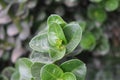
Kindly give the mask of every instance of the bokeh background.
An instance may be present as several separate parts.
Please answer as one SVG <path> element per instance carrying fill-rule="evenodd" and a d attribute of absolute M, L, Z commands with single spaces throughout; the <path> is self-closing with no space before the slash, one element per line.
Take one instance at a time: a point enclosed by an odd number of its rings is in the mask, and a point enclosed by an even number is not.
<path fill-rule="evenodd" d="M 120 80 L 120 0 L 0 0 L 0 75 L 2 75 L 6 72 L 3 71 L 8 67 L 13 66 L 14 68 L 14 62 L 21 57 L 28 57 L 31 52 L 31 50 L 28 44 L 31 38 L 41 31 L 46 27 L 46 21 L 49 15 L 53 14 L 57 14 L 61 16 L 66 22 L 77 21 L 84 30 L 83 32 L 83 44 L 80 44 L 74 53 L 78 55 L 74 56 L 86 63 L 87 67 L 87 73 L 86 80 Z M 84 44 L 84 43 L 88 43 L 88 47 L 87 48 Z M 0 80 L 2 79 L 1 77 Z"/>

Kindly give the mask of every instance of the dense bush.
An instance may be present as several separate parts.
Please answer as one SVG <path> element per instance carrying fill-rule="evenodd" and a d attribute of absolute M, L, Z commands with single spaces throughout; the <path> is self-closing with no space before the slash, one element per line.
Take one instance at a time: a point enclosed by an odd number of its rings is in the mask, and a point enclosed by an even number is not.
<path fill-rule="evenodd" d="M 120 36 L 120 30 L 119 26 L 120 20 L 119 13 L 120 15 L 120 0 L 43 0 L 0 0 L 0 62 L 3 66 L 0 66 L 1 76 L 5 74 L 5 72 L 9 71 L 8 68 L 12 74 L 14 72 L 14 68 L 9 67 L 5 69 L 5 71 L 2 69 L 8 66 L 13 66 L 16 61 L 19 57 L 26 57 L 30 54 L 31 50 L 28 45 L 31 38 L 37 34 L 45 29 L 46 30 L 45 26 L 47 26 L 46 21 L 49 15 L 53 14 L 57 14 L 61 16 L 67 22 L 76 21 L 71 23 L 73 23 L 78 22 L 82 29 L 82 36 L 80 44 L 77 47 L 71 54 L 71 55 L 66 58 L 62 61 L 58 62 L 60 63 L 66 60 L 73 58 L 73 56 L 83 60 L 87 65 L 88 67 L 88 72 L 87 79 L 90 80 L 99 80 L 99 78 L 103 80 L 106 80 L 110 75 L 110 80 L 117 80 L 119 79 L 118 75 L 114 75 L 111 70 L 113 68 L 117 71 L 113 71 L 117 74 L 119 73 L 119 67 L 120 65 L 116 64 L 119 62 L 120 53 L 119 55 L 120 41 L 119 34 Z M 52 42 L 49 44 L 53 43 L 56 45 L 62 45 L 61 44 L 61 40 L 58 40 L 58 44 L 55 44 L 56 43 Z M 40 55 L 40 57 L 46 59 L 43 55 Z M 97 71 L 92 70 L 90 70 L 94 68 Z M 59 58 L 64 55 L 60 55 Z M 10 77 L 12 75 L 6 75 Z M 65 43 L 62 43 L 63 44 L 65 45 Z M 2 77 L 5 78 L 6 80 L 6 77 Z M 51 38 L 50 41 L 52 40 Z M 112 67 L 109 66 L 114 66 Z"/>

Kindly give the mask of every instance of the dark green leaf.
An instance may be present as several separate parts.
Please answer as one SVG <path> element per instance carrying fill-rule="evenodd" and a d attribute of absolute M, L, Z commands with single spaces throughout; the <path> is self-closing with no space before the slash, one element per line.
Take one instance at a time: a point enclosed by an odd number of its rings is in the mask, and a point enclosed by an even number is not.
<path fill-rule="evenodd" d="M 104 22 L 106 20 L 107 16 L 106 11 L 105 13 L 104 9 L 101 8 L 96 6 L 90 5 L 88 9 L 88 13 L 87 13 L 89 18 L 95 21 L 95 20 L 99 22 Z"/>
<path fill-rule="evenodd" d="M 69 72 L 65 72 L 67 73 L 64 73 L 63 77 L 62 75 L 63 80 L 76 80 L 76 77 L 73 73 Z"/>
<path fill-rule="evenodd" d="M 105 37 L 101 37 L 100 41 L 99 39 L 99 43 L 96 48 L 96 50 L 95 48 L 96 53 L 101 53 L 99 54 L 104 55 L 108 53 L 110 49 L 110 47 L 108 39 Z"/>
<path fill-rule="evenodd" d="M 63 71 L 57 66 L 53 64 L 47 64 L 49 65 L 45 65 L 41 70 L 41 79 L 44 80 L 59 80 L 59 78 L 61 78 L 63 74 Z"/>
<path fill-rule="evenodd" d="M 70 72 L 63 73 L 63 72 L 57 65 L 51 64 L 47 64 L 49 65 L 45 65 L 42 69 L 40 73 L 42 74 L 40 75 L 42 80 L 76 80 L 76 79 L 75 75 Z"/>
<path fill-rule="evenodd" d="M 93 50 L 96 44 L 96 40 L 93 34 L 89 32 L 85 32 L 87 33 L 84 33 L 80 43 L 80 47 L 83 49 L 88 50 Z"/>
<path fill-rule="evenodd" d="M 105 9 L 108 11 L 112 11 L 116 10 L 119 6 L 119 0 L 106 0 L 105 5 Z"/>
<path fill-rule="evenodd" d="M 2 75 L 0 75 L 0 80 L 9 80 L 6 76 Z"/>
<path fill-rule="evenodd" d="M 86 71 L 86 67 L 84 63 L 81 61 L 77 59 L 75 59 L 67 61 L 60 65 L 62 66 L 60 66 L 64 72 L 70 72 L 74 73 L 77 79 L 78 80 L 85 80 Z"/>
<path fill-rule="evenodd" d="M 103 0 L 91 0 L 89 1 L 98 3 L 102 1 Z"/>

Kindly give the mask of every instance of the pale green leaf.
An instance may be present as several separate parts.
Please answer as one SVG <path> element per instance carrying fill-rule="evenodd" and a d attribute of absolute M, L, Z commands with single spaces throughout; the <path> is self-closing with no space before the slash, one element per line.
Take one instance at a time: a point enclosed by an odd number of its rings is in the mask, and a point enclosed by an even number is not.
<path fill-rule="evenodd" d="M 52 23 L 56 23 L 63 27 L 67 24 L 59 15 L 53 14 L 49 16 L 47 22 L 48 26 L 49 25 Z"/>
<path fill-rule="evenodd" d="M 84 21 L 80 21 L 79 24 L 82 30 L 82 32 L 85 31 L 87 23 Z"/>
<path fill-rule="evenodd" d="M 39 62 L 35 62 L 32 66 L 31 69 L 32 76 L 33 76 L 35 80 L 40 80 L 40 72 L 41 68 L 45 65 Z"/>
<path fill-rule="evenodd" d="M 60 49 L 53 47 L 50 48 L 50 53 L 49 51 L 51 59 L 54 61 L 59 60 L 64 57 L 64 56 L 66 52 L 66 48 L 63 46 L 61 46 Z"/>
<path fill-rule="evenodd" d="M 13 67 L 7 67 L 2 71 L 2 75 L 6 76 L 9 80 L 10 79 L 15 70 Z"/>
<path fill-rule="evenodd" d="M 18 80 L 31 80 L 32 76 L 31 71 L 31 67 L 33 63 L 28 59 L 26 58 L 22 58 L 18 60 L 16 66 L 17 70 L 19 71 L 20 79 Z"/>
<path fill-rule="evenodd" d="M 49 45 L 47 35 L 46 33 L 41 34 L 43 33 L 37 35 L 33 38 L 32 39 L 29 44 L 32 49 L 36 51 L 43 52 L 48 52 L 49 50 Z"/>
<path fill-rule="evenodd" d="M 66 44 L 67 52 L 67 53 L 71 53 L 78 45 L 80 42 L 82 34 L 82 30 L 78 23 L 71 23 L 67 25 L 66 25 L 64 29 L 63 28 L 64 32 L 64 33 L 68 42 L 67 46 Z"/>
<path fill-rule="evenodd" d="M 33 62 L 38 62 L 46 64 L 53 63 L 53 62 L 48 53 L 42 53 L 37 51 L 33 51 L 30 56 L 30 58 L 32 61 Z"/>
<path fill-rule="evenodd" d="M 12 75 L 10 80 L 20 80 L 20 75 L 18 71 L 16 70 Z"/>
<path fill-rule="evenodd" d="M 65 39 L 64 33 L 61 27 L 61 26 L 56 23 L 53 23 L 49 24 L 48 37 L 49 43 L 53 46 L 58 46 L 62 45 L 62 43 L 66 44 L 67 42 L 66 37 Z"/>

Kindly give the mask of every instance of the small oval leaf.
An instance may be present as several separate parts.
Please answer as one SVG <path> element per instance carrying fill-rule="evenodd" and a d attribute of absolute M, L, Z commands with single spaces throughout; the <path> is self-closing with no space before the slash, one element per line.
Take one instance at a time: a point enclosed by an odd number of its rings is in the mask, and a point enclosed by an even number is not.
<path fill-rule="evenodd" d="M 42 68 L 40 74 L 42 75 L 40 75 L 42 80 L 59 80 L 59 78 L 61 78 L 63 74 L 63 72 L 57 65 L 51 64 L 47 64 L 49 65 L 46 65 Z"/>
<path fill-rule="evenodd" d="M 94 49 L 96 44 L 96 40 L 93 34 L 89 32 L 86 32 L 85 35 L 84 33 L 80 43 L 80 47 L 83 49 L 88 50 L 93 50 Z"/>
<path fill-rule="evenodd" d="M 32 61 L 33 62 L 39 62 L 44 64 L 48 64 L 53 63 L 52 59 L 50 58 L 48 53 L 42 53 L 37 51 L 33 51 L 30 56 L 30 58 Z"/>
<path fill-rule="evenodd" d="M 108 11 L 112 11 L 116 10 L 119 6 L 119 0 L 107 0 L 105 3 L 105 9 Z"/>
<path fill-rule="evenodd" d="M 32 49 L 36 51 L 43 52 L 48 52 L 49 50 L 49 45 L 47 35 L 46 33 L 41 34 L 43 33 L 39 34 L 33 38 L 32 39 L 29 44 Z"/>
<path fill-rule="evenodd" d="M 64 29 L 63 28 L 64 32 L 64 33 L 68 42 L 67 46 L 66 44 L 67 52 L 67 53 L 71 53 L 78 45 L 80 42 L 82 34 L 82 30 L 78 23 L 71 23 L 67 25 L 66 25 Z"/>
<path fill-rule="evenodd" d="M 74 60 L 70 60 L 65 62 L 60 65 L 60 66 L 64 72 L 70 72 L 74 73 L 77 79 L 78 80 L 85 80 L 86 71 L 86 67 L 84 63 L 81 61 L 77 59 L 72 59 Z"/>
<path fill-rule="evenodd" d="M 47 22 L 48 26 L 49 25 L 52 23 L 56 23 L 63 27 L 67 24 L 61 17 L 55 14 L 53 14 L 49 16 Z"/>
<path fill-rule="evenodd" d="M 52 59 L 54 61 L 59 60 L 64 57 L 64 56 L 66 52 L 66 48 L 63 46 L 61 46 L 60 49 L 54 48 L 56 47 L 51 47 L 50 50 L 49 54 L 50 53 L 51 60 Z"/>
<path fill-rule="evenodd" d="M 33 63 L 27 58 L 22 58 L 18 60 L 16 64 L 16 67 L 19 72 L 20 78 L 19 80 L 31 80 L 32 76 L 31 71 L 31 67 Z M 14 74 L 17 76 L 16 74 L 18 73 Z"/>
<path fill-rule="evenodd" d="M 64 33 L 61 27 L 61 26 L 56 23 L 53 23 L 49 24 L 48 37 L 49 43 L 53 46 L 58 46 L 62 44 L 62 43 L 66 44 L 67 42 L 66 37 L 65 39 Z"/>
<path fill-rule="evenodd" d="M 40 72 L 41 68 L 45 65 L 39 62 L 35 62 L 32 66 L 31 69 L 32 76 L 33 76 L 35 80 L 40 80 Z"/>

